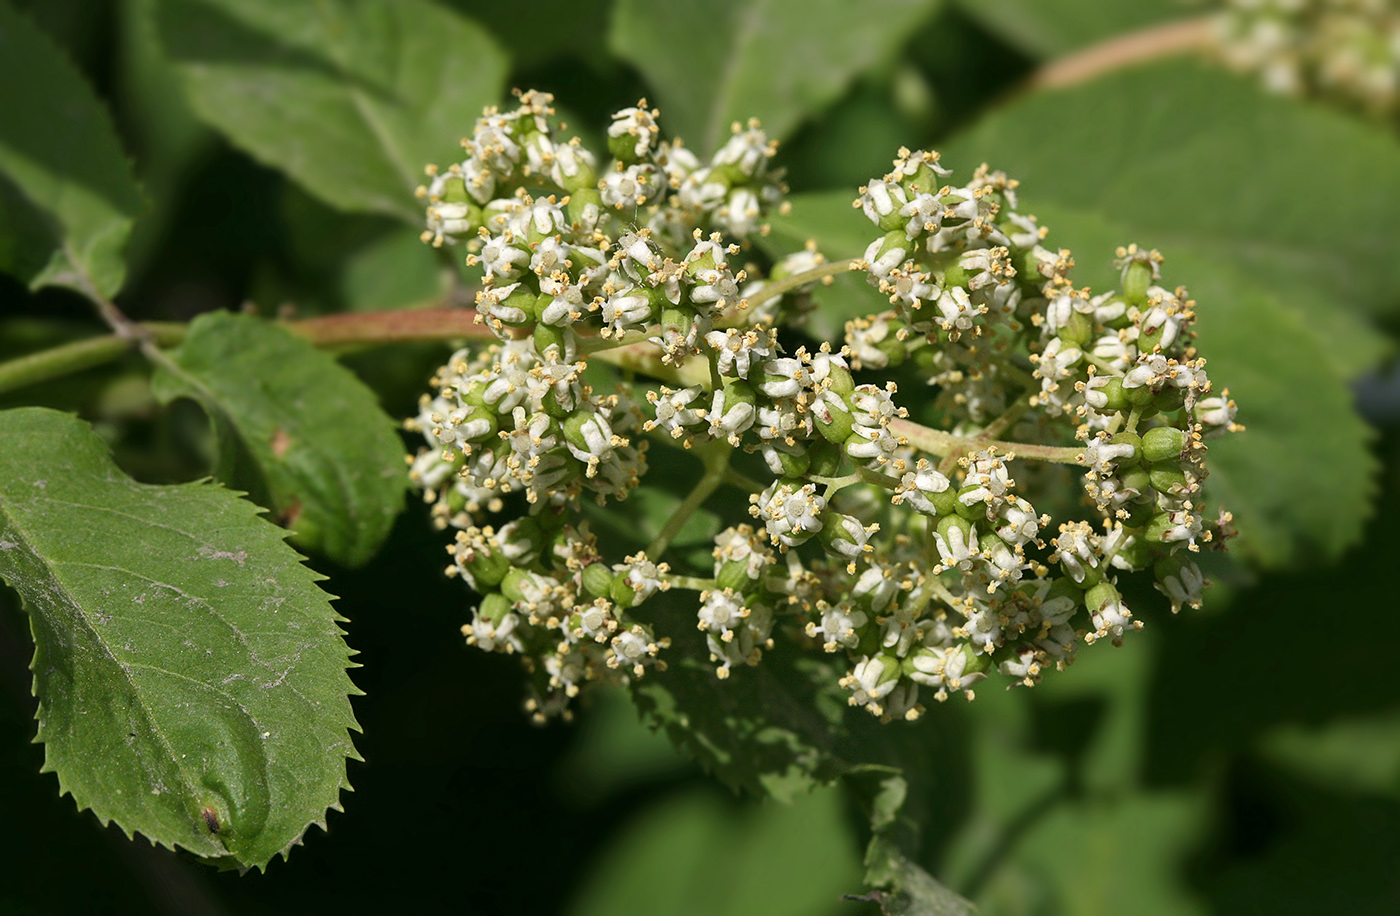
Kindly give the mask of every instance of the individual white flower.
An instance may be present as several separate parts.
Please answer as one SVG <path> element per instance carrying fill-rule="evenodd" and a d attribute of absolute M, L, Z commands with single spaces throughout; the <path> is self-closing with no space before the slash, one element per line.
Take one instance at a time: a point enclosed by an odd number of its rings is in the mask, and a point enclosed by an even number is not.
<path fill-rule="evenodd" d="M 661 192 L 665 180 L 658 176 L 656 166 L 644 162 L 626 166 L 618 162 L 618 167 L 607 172 L 600 182 L 600 195 L 605 206 L 614 209 L 631 210 L 645 205 Z"/>
<path fill-rule="evenodd" d="M 900 589 L 900 580 L 894 575 L 893 570 L 873 562 L 858 578 L 851 590 L 851 599 L 860 606 L 876 614 L 884 612 Z"/>
<path fill-rule="evenodd" d="M 715 438 L 727 438 L 732 444 L 737 445 L 741 434 L 753 425 L 757 415 L 755 401 L 751 392 L 741 392 L 742 383 L 738 383 L 714 390 L 712 403 L 706 414 L 709 425 L 709 435 Z"/>
<path fill-rule="evenodd" d="M 808 369 L 798 359 L 790 357 L 782 357 L 768 360 L 762 364 L 763 380 L 755 386 L 764 394 L 773 398 L 789 398 L 797 396 L 810 380 Z"/>
<path fill-rule="evenodd" d="M 1183 605 L 1198 608 L 1202 602 L 1205 580 L 1199 568 L 1193 561 L 1183 560 L 1176 566 L 1174 571 L 1159 578 L 1154 587 L 1170 600 L 1172 613 L 1178 613 Z"/>
<path fill-rule="evenodd" d="M 1114 597 L 1101 605 L 1098 611 L 1092 612 L 1091 619 L 1095 629 L 1093 633 L 1086 635 L 1086 641 L 1091 642 L 1095 639 L 1110 638 L 1116 643 L 1120 642 L 1126 630 L 1142 629 L 1142 622 L 1134 620 L 1133 616 L 1119 597 Z"/>
<path fill-rule="evenodd" d="M 602 318 L 608 327 L 607 331 L 613 334 L 619 334 L 632 329 L 643 328 L 653 315 L 651 300 L 642 290 L 632 287 L 607 297 L 601 308 Z"/>
<path fill-rule="evenodd" d="M 517 631 L 520 625 L 520 617 L 513 612 L 504 614 L 494 622 L 485 619 L 478 613 L 470 624 L 466 625 L 464 629 L 468 644 L 489 652 L 524 652 L 525 648 Z"/>
<path fill-rule="evenodd" d="M 791 484 L 774 482 L 760 495 L 752 498 L 756 504 L 750 510 L 753 515 L 762 519 L 774 543 L 787 547 L 792 547 L 804 542 L 822 529 L 821 516 L 826 507 L 826 498 L 816 493 L 816 485 L 809 483 L 795 489 Z"/>
<path fill-rule="evenodd" d="M 634 107 L 621 110 L 612 115 L 612 121 L 607 130 L 609 138 L 627 138 L 630 143 L 628 151 L 632 159 L 643 159 L 651 152 L 659 138 L 660 130 L 655 121 L 657 112 L 640 107 Z"/>
<path fill-rule="evenodd" d="M 659 566 L 648 559 L 645 553 L 639 553 L 633 556 L 627 557 L 624 563 L 613 565 L 612 569 L 622 583 L 634 593 L 633 606 L 641 603 L 666 586 L 663 577 L 667 569 L 665 564 Z"/>
<path fill-rule="evenodd" d="M 1037 516 L 1031 504 L 1019 496 L 1012 496 L 1000 510 L 1000 523 L 995 529 L 997 536 L 1007 544 L 1023 546 L 1036 540 L 1040 524 L 1048 520 L 1048 516 L 1043 520 Z"/>
<path fill-rule="evenodd" d="M 879 701 L 894 689 L 899 678 L 900 667 L 897 659 L 885 655 L 865 656 L 847 676 L 841 679 L 840 685 L 853 692 L 849 704 L 868 707 L 873 714 L 880 715 L 884 710 Z"/>
<path fill-rule="evenodd" d="M 973 560 L 979 556 L 975 528 L 966 528 L 962 525 L 950 524 L 939 527 L 947 529 L 934 533 L 935 548 L 940 557 L 944 569 L 958 568 L 965 571 L 971 568 Z"/>
<path fill-rule="evenodd" d="M 1236 421 L 1237 409 L 1235 402 L 1226 397 L 1210 397 L 1197 402 L 1193 414 L 1197 422 L 1203 425 L 1202 436 L 1213 437 L 1238 428 Z"/>
<path fill-rule="evenodd" d="M 644 673 L 645 665 L 655 663 L 655 657 L 664 646 L 650 638 L 650 634 L 640 625 L 634 623 L 632 627 L 614 636 L 609 645 L 611 651 L 606 663 L 609 667 L 629 669 L 634 676 L 639 677 Z"/>
<path fill-rule="evenodd" d="M 1130 442 L 1113 443 L 1107 433 L 1102 431 L 1085 443 L 1084 460 L 1087 465 L 1096 472 L 1103 475 L 1110 475 L 1114 473 L 1117 462 L 1133 458 L 1137 448 Z"/>
<path fill-rule="evenodd" d="M 881 179 L 874 179 L 865 186 L 859 198 L 862 209 L 868 220 L 883 228 L 889 223 L 892 229 L 903 207 L 908 203 L 907 193 L 901 185 Z"/>
<path fill-rule="evenodd" d="M 731 236 L 743 239 L 757 232 L 763 208 L 759 197 L 751 188 L 741 187 L 732 190 L 725 201 L 716 211 L 715 215 L 721 229 Z"/>
<path fill-rule="evenodd" d="M 767 162 L 776 152 L 776 143 L 769 140 L 765 132 L 761 130 L 756 120 L 751 120 L 745 128 L 735 123 L 732 135 L 715 155 L 712 160 L 713 164 L 732 166 L 740 173 L 749 178 L 758 177 L 766 168 Z"/>
<path fill-rule="evenodd" d="M 776 341 L 772 331 L 730 328 L 722 331 L 713 331 L 705 335 L 705 341 L 716 354 L 716 365 L 722 375 L 746 379 L 755 360 L 760 362 L 770 358 Z"/>
<path fill-rule="evenodd" d="M 825 651 L 834 652 L 842 647 L 854 649 L 858 645 L 860 629 L 866 626 L 869 619 L 866 613 L 858 609 L 850 601 L 843 601 L 835 605 L 819 602 L 817 608 L 821 615 L 821 623 L 810 622 L 806 625 L 805 632 L 810 638 L 822 638 Z"/>
<path fill-rule="evenodd" d="M 674 438 L 679 438 L 685 433 L 685 427 L 702 422 L 702 411 L 688 406 L 701 395 L 700 387 L 684 388 L 675 390 L 662 386 L 659 392 L 649 390 L 646 397 L 655 410 L 655 418 L 646 422 L 644 429 L 648 431 L 659 428 L 669 433 Z"/>
<path fill-rule="evenodd" d="M 698 628 L 723 637 L 738 628 L 750 612 L 744 605 L 744 596 L 736 592 L 731 588 L 711 590 L 703 594 L 699 614 Z"/>
<path fill-rule="evenodd" d="M 926 459 L 920 458 L 912 471 L 903 474 L 891 500 L 894 504 L 906 503 L 920 513 L 931 516 L 935 516 L 939 513 L 931 498 L 948 490 L 951 484 L 947 477 L 941 473 Z"/>
<path fill-rule="evenodd" d="M 476 308 L 481 314 L 498 323 L 502 322 L 509 325 L 524 325 L 531 317 L 524 309 L 517 305 L 507 303 L 507 299 L 520 288 L 521 284 L 517 282 L 504 286 L 479 290 L 476 299 Z"/>
<path fill-rule="evenodd" d="M 962 332 L 967 331 L 973 327 L 976 318 L 985 308 L 973 304 L 966 289 L 959 286 L 954 286 L 943 290 L 937 299 L 936 306 L 942 318 L 940 325 L 952 340 L 956 340 Z"/>

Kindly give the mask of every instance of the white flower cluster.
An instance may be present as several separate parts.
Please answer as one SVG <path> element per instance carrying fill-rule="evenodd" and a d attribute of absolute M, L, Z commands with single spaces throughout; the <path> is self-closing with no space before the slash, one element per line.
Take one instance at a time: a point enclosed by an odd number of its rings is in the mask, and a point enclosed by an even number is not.
<path fill-rule="evenodd" d="M 1269 90 L 1287 95 L 1321 95 L 1378 115 L 1393 117 L 1400 113 L 1400 8 L 1391 0 L 1225 0 L 1225 8 L 1215 19 L 1213 34 L 1216 52 L 1230 68 L 1256 75 Z"/>
<path fill-rule="evenodd" d="M 458 527 L 452 566 L 483 598 L 467 637 L 479 648 L 521 654 L 534 675 L 536 713 L 558 713 L 587 679 L 631 680 L 665 664 L 666 632 L 695 641 L 695 630 L 665 616 L 679 590 L 699 593 L 691 621 L 719 677 L 760 662 L 780 638 L 840 657 L 850 701 L 885 719 L 919 716 L 921 695 L 942 700 L 997 672 L 1025 685 L 1071 662 L 1080 645 L 1119 640 L 1140 625 L 1116 587 L 1120 576 L 1149 571 L 1174 609 L 1199 603 L 1204 582 L 1190 555 L 1228 534 L 1228 515 L 1208 521 L 1200 507 L 1207 439 L 1238 428 L 1229 396 L 1216 395 L 1191 342 L 1194 302 L 1161 284 L 1156 252 L 1120 250 L 1121 289 L 1100 294 L 1072 285 L 1070 253 L 1045 247 L 1046 230 L 1017 210 L 1016 182 L 983 167 L 963 186 L 946 185 L 937 153 L 902 151 L 891 172 L 863 188 L 857 204 L 881 234 L 860 257 L 837 265 L 864 271 L 889 307 L 848 324 L 844 345 L 800 341 L 791 330 L 803 306 L 791 283 L 834 272 L 810 247 L 774 264 L 746 245 L 783 191 L 769 165 L 774 148 L 751 123 L 705 163 L 663 134 L 645 102 L 616 114 L 608 130 L 608 162 L 559 135 L 545 96 L 525 92 L 515 112 L 488 112 L 465 143 L 468 155 L 426 187 L 429 243 L 468 241 L 485 277 L 476 310 L 494 340 L 452 356 L 412 424 L 429 443 L 411 470 L 443 524 Z M 619 549 L 592 534 L 586 501 L 615 502 L 658 478 L 648 464 L 665 466 L 670 489 L 696 455 L 706 470 L 645 550 Z M 714 539 L 713 564 L 672 570 L 672 539 L 701 503 L 728 524 Z M 1036 486 L 1038 467 L 1027 459 L 1082 467 L 1090 504 L 1077 507 Z M 1023 494 L 1032 493 L 1070 515 L 1055 523 Z M 748 491 L 726 505 L 721 486 Z M 491 513 L 514 516 L 496 529 L 486 524 Z M 908 400 L 901 393 L 931 387 L 932 395 Z"/>

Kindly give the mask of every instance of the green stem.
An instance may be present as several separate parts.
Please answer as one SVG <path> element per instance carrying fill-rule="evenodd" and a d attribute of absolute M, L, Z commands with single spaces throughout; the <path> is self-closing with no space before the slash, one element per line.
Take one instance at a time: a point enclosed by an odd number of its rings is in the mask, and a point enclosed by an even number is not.
<path fill-rule="evenodd" d="M 727 467 L 725 473 L 725 482 L 746 492 L 755 494 L 762 493 L 767 485 L 736 470 L 731 467 Z"/>
<path fill-rule="evenodd" d="M 277 323 L 321 348 L 412 342 L 454 341 L 466 338 L 495 339 L 488 329 L 474 322 L 475 312 L 467 309 L 437 308 L 429 309 L 337 315 Z M 162 349 L 179 345 L 186 336 L 188 325 L 169 322 L 127 323 L 114 308 L 102 311 L 103 317 L 118 329 L 115 333 L 74 342 L 0 363 L 0 393 L 111 363 L 143 343 Z"/>
<path fill-rule="evenodd" d="M 994 438 L 1000 435 L 1008 429 L 1026 413 L 1030 406 L 1030 402 L 1025 396 L 1023 391 L 1023 396 L 1014 403 L 1001 415 L 983 429 L 981 435 L 990 438 Z"/>
<path fill-rule="evenodd" d="M 723 442 L 717 442 L 699 453 L 706 469 L 705 474 L 667 522 L 656 538 L 647 548 L 645 553 L 654 562 L 658 562 L 688 519 L 725 480 L 732 447 Z"/>
<path fill-rule="evenodd" d="M 76 341 L 0 363 L 0 394 L 110 363 L 135 350 L 138 342 L 132 337 L 113 334 Z M 178 342 L 178 335 L 172 339 L 156 334 L 155 340 Z"/>
<path fill-rule="evenodd" d="M 961 437 L 902 419 L 890 421 L 889 428 L 894 435 L 904 438 L 915 448 L 940 457 L 957 457 L 992 447 L 996 448 L 1004 454 L 1014 452 L 1017 457 L 1061 464 L 1081 464 L 1082 447 L 1056 447 L 999 440 L 981 437 Z"/>
<path fill-rule="evenodd" d="M 837 259 L 768 283 L 746 299 L 744 309 L 755 308 L 802 286 L 842 274 L 854 269 L 860 259 Z M 719 316 L 714 323 L 714 328 L 724 328 L 746 324 L 744 310 L 735 313 Z"/>
<path fill-rule="evenodd" d="M 699 577 L 675 575 L 670 575 L 665 578 L 671 588 L 677 588 L 696 591 L 712 591 L 718 586 L 713 577 L 708 579 Z"/>

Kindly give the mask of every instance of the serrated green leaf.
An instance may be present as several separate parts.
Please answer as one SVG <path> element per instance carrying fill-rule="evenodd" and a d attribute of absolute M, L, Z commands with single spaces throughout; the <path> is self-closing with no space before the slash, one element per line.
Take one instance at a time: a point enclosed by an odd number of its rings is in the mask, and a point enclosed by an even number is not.
<path fill-rule="evenodd" d="M 286 3 L 279 0 L 160 0 L 156 24 L 167 54 L 176 65 L 197 114 L 259 160 L 286 173 L 331 206 L 345 210 L 380 212 L 420 223 L 422 216 L 410 192 L 421 182 L 425 163 L 448 161 L 459 152 L 455 142 L 470 129 L 484 106 L 500 101 L 507 62 L 487 33 L 470 21 L 425 0 L 331 0 L 315 3 Z"/>
<path fill-rule="evenodd" d="M 121 286 L 126 273 L 122 253 L 142 201 L 107 111 L 73 65 L 39 28 L 5 2 L 0 2 L 0 86 L 8 87 L 0 96 L 0 227 L 0 270 L 20 277 L 33 288 L 51 285 L 70 287 L 89 296 L 111 297 Z"/>
<path fill-rule="evenodd" d="M 1069 89 L 1034 94 L 1006 107 L 944 146 L 944 163 L 962 171 L 984 161 L 1020 180 L 1022 197 L 1031 213 L 1042 200 L 1102 216 L 1129 230 L 1131 240 L 1172 254 L 1180 245 L 1230 262 L 1314 325 L 1319 306 L 1359 317 L 1393 310 L 1400 301 L 1400 260 L 1392 255 L 1400 224 L 1400 146 L 1390 134 L 1340 114 L 1261 93 L 1250 83 L 1192 62 L 1173 61 L 1116 73 L 1113 77 Z M 1365 340 L 1353 341 L 1347 369 L 1359 373 L 1379 351 Z"/>
<path fill-rule="evenodd" d="M 36 648 L 32 664 L 46 764 L 79 806 L 155 842 L 246 867 L 261 867 L 299 841 L 310 824 L 321 824 L 347 784 L 345 762 L 356 755 L 347 732 L 357 728 L 350 707 L 349 654 L 328 599 L 299 557 L 251 503 L 216 485 L 149 486 L 133 482 L 113 464 L 102 441 L 80 420 L 48 409 L 24 408 L 0 412 L 0 507 L 0 577 L 19 592 L 29 613 Z"/>
<path fill-rule="evenodd" d="M 1056 0 L 1052 4 L 1039 0 L 955 0 L 960 9 L 1000 37 L 1030 54 L 1043 57 L 1051 57 L 1134 30 L 1182 17 L 1187 10 L 1181 0 L 1137 0 L 1128 4 L 1117 0 Z"/>
<path fill-rule="evenodd" d="M 721 0 L 700 4 L 672 4 L 663 8 L 637 0 L 617 0 L 609 39 L 615 54 L 639 68 L 654 91 L 665 131 L 680 137 L 700 155 L 707 155 L 723 143 L 733 122 L 758 117 L 771 138 L 784 139 L 802 122 L 836 100 L 858 75 L 882 65 L 938 7 L 941 0 L 867 0 L 856 15 L 844 0 Z"/>
<path fill-rule="evenodd" d="M 151 387 L 162 402 L 189 396 L 206 408 L 220 434 L 220 479 L 249 489 L 292 529 L 295 541 L 350 566 L 366 562 L 382 542 L 402 508 L 407 481 L 403 447 L 392 420 L 379 408 L 375 395 L 350 372 L 305 341 L 272 324 L 247 316 L 212 312 L 195 319 L 184 342 L 158 365 Z"/>

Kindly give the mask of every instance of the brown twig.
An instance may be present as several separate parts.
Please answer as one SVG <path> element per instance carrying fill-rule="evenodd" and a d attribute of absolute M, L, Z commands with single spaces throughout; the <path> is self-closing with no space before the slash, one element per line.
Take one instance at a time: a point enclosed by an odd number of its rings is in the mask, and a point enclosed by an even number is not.
<path fill-rule="evenodd" d="M 1209 43 L 1212 17 L 1204 16 L 1185 20 L 1174 21 L 1118 36 L 1050 62 L 1030 77 L 1024 88 L 1030 91 L 1064 88 L 1080 84 L 1112 71 L 1158 59 L 1205 48 Z"/>

